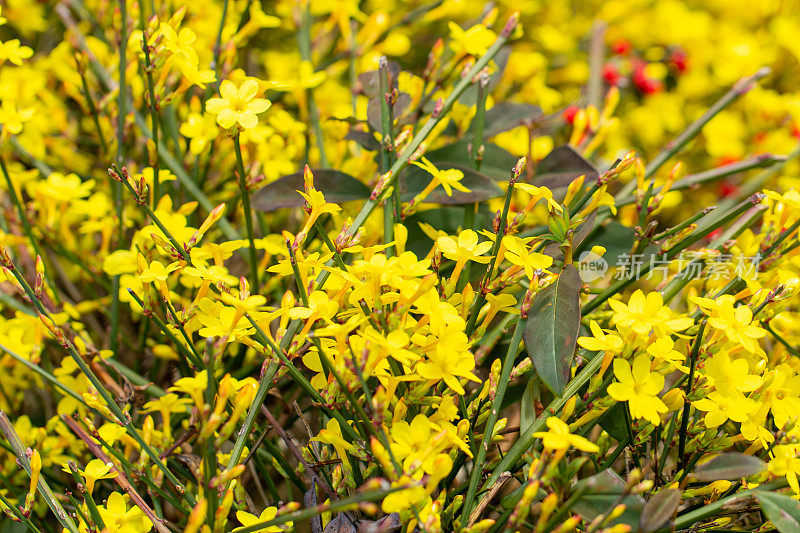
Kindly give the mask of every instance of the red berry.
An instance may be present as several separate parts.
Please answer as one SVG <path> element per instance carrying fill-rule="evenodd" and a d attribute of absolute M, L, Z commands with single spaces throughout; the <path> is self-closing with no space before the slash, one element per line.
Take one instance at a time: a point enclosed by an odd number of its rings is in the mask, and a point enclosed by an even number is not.
<path fill-rule="evenodd" d="M 632 78 L 634 84 L 637 89 L 644 94 L 651 94 L 656 93 L 662 90 L 662 85 L 660 81 L 648 77 L 645 71 L 647 64 L 642 61 L 637 61 L 634 66 L 634 70 Z"/>
<path fill-rule="evenodd" d="M 613 86 L 619 86 L 622 76 L 619 71 L 616 65 L 610 63 L 606 63 L 603 68 L 602 74 L 605 81 L 608 85 Z"/>
<path fill-rule="evenodd" d="M 563 117 L 566 122 L 571 125 L 573 124 L 576 115 L 579 110 L 578 106 L 571 105 L 564 109 L 563 113 Z"/>
<path fill-rule="evenodd" d="M 718 193 L 721 198 L 725 198 L 736 195 L 739 190 L 739 186 L 733 183 L 729 182 L 721 182 L 718 187 Z"/>
<path fill-rule="evenodd" d="M 669 59 L 670 64 L 680 73 L 684 73 L 688 67 L 688 55 L 685 50 L 681 49 L 675 49 L 672 53 Z"/>
<path fill-rule="evenodd" d="M 613 43 L 612 46 L 613 53 L 617 55 L 628 55 L 631 51 L 632 47 L 629 41 L 625 39 L 620 39 Z"/>

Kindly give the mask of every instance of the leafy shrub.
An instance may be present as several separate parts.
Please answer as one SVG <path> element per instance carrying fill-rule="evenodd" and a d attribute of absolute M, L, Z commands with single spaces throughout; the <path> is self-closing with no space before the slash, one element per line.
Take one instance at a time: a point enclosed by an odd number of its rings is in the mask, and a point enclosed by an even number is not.
<path fill-rule="evenodd" d="M 0 323 L 2 362 L 2 530 L 63 531 L 481 531 L 594 532 L 800 529 L 796 415 L 800 410 L 797 339 L 798 226 L 796 94 L 783 94 L 796 78 L 795 15 L 760 5 L 691 7 L 664 1 L 632 14 L 627 2 L 586 3 L 574 9 L 527 1 L 522 14 L 477 2 L 390 3 L 362 2 L 213 2 L 177 7 L 165 2 L 13 2 L 4 7 L 0 39 L 0 169 L 5 181 L 0 256 L 4 277 Z M 752 62 L 755 42 L 775 71 Z M 738 64 L 723 62 L 736 35 Z M 641 16 L 664 23 L 643 33 Z M 699 101 L 718 92 L 704 114 Z"/>

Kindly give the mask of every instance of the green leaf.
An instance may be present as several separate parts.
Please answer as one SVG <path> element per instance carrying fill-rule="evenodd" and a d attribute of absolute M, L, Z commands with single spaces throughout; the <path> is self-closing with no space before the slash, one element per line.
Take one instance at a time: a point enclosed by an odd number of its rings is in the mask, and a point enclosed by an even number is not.
<path fill-rule="evenodd" d="M 630 495 L 623 498 L 619 501 L 625 485 L 622 479 L 609 468 L 595 475 L 580 481 L 574 487 L 575 491 L 584 490 L 583 494 L 576 502 L 573 508 L 581 517 L 590 522 L 597 517 L 610 511 L 618 502 L 626 505 L 625 511 L 618 517 L 610 522 L 609 526 L 624 524 L 630 526 L 632 531 L 638 531 L 640 516 L 645 505 L 644 499 L 637 495 Z"/>
<path fill-rule="evenodd" d="M 574 229 L 573 236 L 573 247 L 578 248 L 584 240 L 591 232 L 594 228 L 594 223 L 597 215 L 597 211 L 592 211 L 583 222 Z"/>
<path fill-rule="evenodd" d="M 470 190 L 470 192 L 464 192 L 453 189 L 452 195 L 448 196 L 442 186 L 440 185 L 430 193 L 423 203 L 436 203 L 444 205 L 456 205 L 481 202 L 489 199 L 504 196 L 503 190 L 488 176 L 465 166 L 451 163 L 445 164 L 435 164 L 440 170 L 455 169 L 462 171 L 464 175 L 460 183 Z M 400 177 L 399 192 L 402 201 L 409 201 L 417 194 L 423 190 L 431 180 L 431 176 L 427 171 L 415 166 L 409 166 Z"/>
<path fill-rule="evenodd" d="M 766 516 L 780 533 L 795 533 L 800 530 L 800 502 L 788 496 L 773 492 L 759 491 L 755 491 L 755 495 L 758 500 L 762 510 Z"/>
<path fill-rule="evenodd" d="M 560 274 L 555 282 L 535 295 L 531 307 L 525 326 L 524 337 L 526 349 L 542 381 L 557 395 L 561 396 L 567 384 L 580 324 L 579 294 L 581 287 L 581 282 L 577 271 L 574 266 L 568 264 Z"/>
<path fill-rule="evenodd" d="M 543 114 L 542 109 L 538 106 L 524 103 L 506 102 L 501 102 L 486 111 L 484 123 L 484 138 L 489 138 L 500 133 L 511 130 L 523 124 L 527 121 L 533 121 L 541 118 Z M 474 127 L 474 119 L 466 135 L 469 136 Z"/>
<path fill-rule="evenodd" d="M 376 151 L 380 149 L 380 142 L 377 140 L 372 132 L 367 132 L 355 129 L 351 129 L 345 137 L 345 139 L 354 141 L 363 148 L 369 151 Z"/>
<path fill-rule="evenodd" d="M 675 488 L 661 490 L 648 500 L 643 509 L 640 518 L 640 528 L 645 533 L 657 531 L 672 522 L 673 517 L 680 504 L 682 495 L 680 490 Z"/>
<path fill-rule="evenodd" d="M 304 191 L 304 183 L 303 172 L 298 172 L 281 178 L 261 188 L 252 195 L 252 205 L 254 209 L 265 212 L 269 212 L 284 208 L 301 206 L 306 202 L 297 191 Z M 352 176 L 336 170 L 328 169 L 313 169 L 315 188 L 324 194 L 326 201 L 337 204 L 349 201 L 369 198 L 371 191 L 367 186 Z"/>
<path fill-rule="evenodd" d="M 694 470 L 693 474 L 699 481 L 708 482 L 719 480 L 735 480 L 757 474 L 761 472 L 766 468 L 766 464 L 760 459 L 756 457 L 736 452 L 730 452 L 721 454 L 706 462 L 699 466 Z"/>
<path fill-rule="evenodd" d="M 627 427 L 625 421 L 624 405 L 620 403 L 616 403 L 604 412 L 598 419 L 599 425 L 610 435 L 616 440 L 620 442 L 627 442 L 628 438 Z"/>
<path fill-rule="evenodd" d="M 537 418 L 535 405 L 540 396 L 540 381 L 533 376 L 528 382 L 525 389 L 520 402 L 520 433 L 522 434 L 526 432 L 528 428 Z"/>
<path fill-rule="evenodd" d="M 480 172 L 497 181 L 508 181 L 511 177 L 513 169 L 519 158 L 493 143 L 484 143 L 484 152 L 480 168 Z M 450 168 L 446 165 L 454 164 L 471 167 L 473 163 L 473 158 L 468 150 L 472 140 L 465 139 L 428 152 L 424 155 L 438 168 Z"/>
<path fill-rule="evenodd" d="M 599 176 L 597 169 L 570 146 L 565 145 L 557 147 L 538 164 L 532 183 L 537 186 L 545 186 L 554 191 L 558 189 L 565 189 L 575 179 L 581 175 L 585 175 L 584 184 L 587 186 L 596 180 Z"/>
<path fill-rule="evenodd" d="M 380 132 L 382 128 L 381 105 L 380 96 L 369 98 L 367 109 L 367 116 L 369 125 L 375 130 Z M 402 92 L 398 95 L 392 107 L 392 116 L 395 120 L 402 115 L 411 102 L 411 98 L 409 94 Z"/>

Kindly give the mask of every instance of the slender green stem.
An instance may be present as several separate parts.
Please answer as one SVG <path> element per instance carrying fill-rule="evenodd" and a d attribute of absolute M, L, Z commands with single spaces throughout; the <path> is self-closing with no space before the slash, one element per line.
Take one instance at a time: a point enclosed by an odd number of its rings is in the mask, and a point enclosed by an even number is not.
<path fill-rule="evenodd" d="M 187 349 L 187 344 L 179 340 L 169 328 L 165 322 L 153 312 L 151 311 L 148 316 L 151 320 L 155 322 L 163 333 L 183 356 L 197 368 L 202 368 L 203 364 L 199 356 L 194 349 L 190 342 Z M 128 292 L 143 309 L 148 309 L 142 300 L 133 290 L 129 288 Z"/>
<path fill-rule="evenodd" d="M 158 455 L 137 431 L 129 415 L 121 410 L 114 399 L 84 360 L 73 343 L 61 333 L 61 337 L 58 341 L 101 397 L 103 401 L 117 419 L 118 423 L 124 427 L 128 433 L 157 466 L 168 480 L 172 483 L 187 502 L 193 507 L 196 503 L 195 499 L 161 460 Z M 17 268 L 12 263 L 9 267 L 12 273 L 22 287 L 28 297 L 43 318 L 50 322 L 55 332 L 60 332 L 59 327 L 56 322 L 41 302 Z"/>
<path fill-rule="evenodd" d="M 249 254 L 251 286 L 251 292 L 258 294 L 260 288 L 259 284 L 258 263 L 253 228 L 253 213 L 251 208 L 250 197 L 243 161 L 238 133 L 233 137 L 239 177 L 239 185 L 244 215 L 245 226 L 249 243 Z"/>
<path fill-rule="evenodd" d="M 33 229 L 29 218 L 28 218 L 21 200 L 17 193 L 6 165 L 4 157 L 0 156 L 0 167 L 6 181 L 9 195 L 18 215 L 20 222 L 27 237 L 36 254 L 44 260 L 44 256 L 41 252 L 33 233 Z M 46 269 L 45 275 L 49 285 L 54 288 L 54 286 Z M 0 126 L 1 131 L 3 126 Z"/>
<path fill-rule="evenodd" d="M 506 25 L 506 29 L 497 40 L 476 63 L 466 77 L 458 83 L 437 114 L 429 119 L 421 130 L 416 134 L 407 147 L 390 168 L 391 175 L 388 185 L 392 185 L 398 174 L 408 163 L 409 159 L 468 87 L 472 78 L 485 67 L 507 42 L 516 24 L 516 20 L 512 20 Z M 255 399 L 249 409 L 244 423 L 239 432 L 228 463 L 229 468 L 238 463 L 247 437 L 250 433 L 257 414 L 271 386 L 271 382 L 280 365 L 276 363 L 270 363 L 262 373 Z M 363 205 L 344 237 L 352 237 L 363 225 L 380 201 L 380 190 L 374 199 L 370 198 Z M 289 347 L 304 321 L 298 319 L 291 322 L 280 343 L 280 349 L 270 342 L 270 350 L 276 353 Z M 321 288 L 331 273 L 323 269 L 316 279 L 316 287 Z M 330 259 L 327 266 L 333 265 L 336 260 Z"/>
<path fill-rule="evenodd" d="M 142 19 L 142 49 L 144 53 L 145 60 L 145 64 L 144 68 L 148 85 L 149 97 L 148 106 L 150 111 L 151 123 L 151 136 L 153 143 L 153 154 L 151 154 L 151 164 L 153 172 L 153 182 L 152 205 L 154 209 L 157 207 L 160 197 L 160 183 L 158 159 L 158 116 L 157 97 L 155 91 L 155 85 L 153 79 L 153 67 L 150 57 L 150 48 L 147 41 L 149 34 Z M 140 14 L 143 18 L 143 12 L 140 8 Z"/>
<path fill-rule="evenodd" d="M 658 241 L 669 237 L 678 233 L 696 222 L 716 209 L 716 206 L 709 206 L 686 220 L 650 238 L 651 241 Z"/>
<path fill-rule="evenodd" d="M 315 101 L 313 90 L 312 88 L 306 88 L 306 97 L 309 117 L 312 127 L 319 152 L 320 164 L 323 168 L 328 168 L 329 164 L 325 150 L 323 134 L 321 126 L 319 111 Z M 297 35 L 300 53 L 303 61 L 308 63 L 313 68 L 311 49 L 311 25 L 310 2 L 305 2 L 305 5 L 301 5 L 300 22 Z"/>
<path fill-rule="evenodd" d="M 0 430 L 5 436 L 14 451 L 18 462 L 30 477 L 32 473 L 29 457 L 26 452 L 27 448 L 20 439 L 13 425 L 8 418 L 5 412 L 0 411 Z M 79 533 L 78 529 L 50 488 L 43 475 L 39 475 L 37 486 L 40 493 L 45 499 L 48 505 L 55 515 L 61 525 L 71 533 Z"/>
<path fill-rule="evenodd" d="M 117 124 L 117 163 L 118 167 L 124 167 L 125 163 L 124 131 L 127 112 L 127 97 L 126 70 L 127 64 L 126 51 L 128 39 L 127 26 L 128 22 L 127 13 L 127 0 L 119 0 L 120 10 L 120 43 L 118 49 L 118 94 L 117 105 L 118 109 Z M 120 280 L 119 275 L 115 275 L 112 280 L 111 330 L 110 343 L 111 351 L 118 357 L 119 347 L 120 299 L 119 291 L 120 287 Z M 124 234 L 122 185 L 112 180 L 111 184 L 117 220 L 117 246 L 122 246 Z M 107 76 L 107 88 L 110 87 L 110 76 Z"/>
<path fill-rule="evenodd" d="M 506 193 L 503 209 L 500 214 L 499 225 L 495 235 L 495 240 L 490 255 L 491 258 L 487 267 L 486 273 L 479 287 L 478 295 L 473 303 L 469 313 L 465 331 L 468 336 L 471 336 L 476 326 L 478 316 L 487 298 L 489 284 L 495 268 L 500 247 L 508 225 L 508 214 L 515 183 L 517 176 L 514 170 L 514 174 L 509 182 Z"/>
<path fill-rule="evenodd" d="M 754 196 L 740 203 L 736 208 L 718 216 L 709 216 L 702 219 L 702 223 L 689 235 L 684 239 L 665 252 L 664 258 L 668 260 L 675 258 L 682 251 L 691 245 L 707 236 L 711 232 L 743 214 L 760 201 L 761 196 Z M 647 274 L 653 266 L 653 262 L 645 262 L 637 272 L 638 277 L 627 276 L 611 286 L 583 306 L 580 315 L 584 316 L 596 309 L 610 298 L 641 277 Z M 718 249 L 725 242 L 718 239 L 708 247 Z M 661 292 L 668 292 L 666 288 L 674 286 L 669 284 Z M 682 276 L 678 274 L 670 283 Z M 685 278 L 687 284 L 690 278 Z M 720 211 L 716 210 L 715 215 Z"/>
<path fill-rule="evenodd" d="M 776 491 L 788 486 L 788 480 L 782 479 L 763 484 L 754 489 L 750 489 L 742 491 L 700 507 L 697 509 L 678 516 L 673 524 L 660 530 L 663 533 L 670 531 L 680 531 L 699 523 L 705 519 L 714 516 L 733 502 L 737 500 L 744 500 L 755 495 L 758 492 L 763 492 Z"/>
<path fill-rule="evenodd" d="M 780 335 L 771 327 L 770 322 L 766 320 L 762 322 L 762 326 L 769 332 L 771 336 L 786 348 L 792 355 L 796 357 L 800 357 L 800 350 L 794 347 L 790 344 Z"/>
<path fill-rule="evenodd" d="M 484 130 L 486 110 L 487 86 L 490 79 L 482 72 L 476 84 L 477 88 L 476 111 L 474 122 L 473 137 L 470 149 L 474 170 L 479 171 L 482 163 L 484 148 Z M 475 223 L 476 215 L 479 205 L 478 201 L 463 206 L 464 212 L 463 229 L 475 230 Z M 460 293 L 471 278 L 472 262 L 467 262 L 457 282 L 455 290 Z"/>
<path fill-rule="evenodd" d="M 0 343 L 0 350 L 7 354 L 20 364 L 21 364 L 40 376 L 45 380 L 61 390 L 66 394 L 83 405 L 88 407 L 82 397 L 73 390 L 64 384 L 53 375 L 41 367 L 24 358 L 12 350 Z"/>
<path fill-rule="evenodd" d="M 666 145 L 664 149 L 647 165 L 645 173 L 645 180 L 649 180 L 662 166 L 696 137 L 707 123 L 728 106 L 750 90 L 757 81 L 768 75 L 772 70 L 768 67 L 763 67 L 753 75 L 745 77 L 736 82 L 732 88 L 708 109 L 704 114 L 691 124 L 680 134 Z M 627 196 L 635 189 L 637 181 L 633 180 L 624 186 L 617 196 Z"/>
<path fill-rule="evenodd" d="M 0 501 L 9 511 L 16 519 L 25 524 L 28 529 L 35 533 L 42 533 L 30 520 L 30 519 L 23 514 L 22 513 L 17 506 L 10 501 L 0 492 Z"/>
<path fill-rule="evenodd" d="M 250 533 L 264 530 L 273 526 L 278 526 L 291 521 L 295 523 L 326 513 L 332 513 L 336 511 L 344 511 L 357 508 L 359 503 L 365 502 L 380 501 L 390 494 L 408 488 L 408 486 L 400 486 L 387 489 L 367 491 L 359 493 L 353 496 L 328 503 L 309 508 L 287 513 L 282 513 L 270 520 L 256 523 L 245 527 L 237 528 L 237 533 Z"/>
<path fill-rule="evenodd" d="M 172 234 L 156 215 L 145 199 L 144 201 L 137 202 L 140 206 L 147 214 L 150 219 L 162 232 L 178 254 L 190 265 L 192 264 L 191 259 L 184 246 L 180 244 Z M 117 168 L 113 169 L 119 177 L 121 181 L 134 197 L 138 197 L 136 192 L 127 179 L 127 172 L 122 172 Z"/>
<path fill-rule="evenodd" d="M 483 472 L 483 469 L 493 434 L 494 427 L 499 417 L 502 404 L 516 357 L 520 349 L 520 345 L 525 327 L 525 321 L 523 316 L 516 324 L 502 367 L 501 374 L 497 385 L 497 389 L 485 427 L 482 441 L 475 458 L 470 476 L 468 491 L 465 497 L 461 517 L 462 527 L 466 526 L 473 508 L 473 504 Z"/>
<path fill-rule="evenodd" d="M 696 368 L 706 321 L 704 320 L 700 323 L 700 327 L 695 337 L 690 354 L 690 366 L 689 375 L 686 386 L 684 405 L 681 420 L 679 435 L 678 460 L 680 465 L 684 468 L 686 467 L 685 454 L 685 448 L 687 440 L 688 427 L 691 404 L 689 398 L 692 390 Z"/>
<path fill-rule="evenodd" d="M 222 35 L 226 20 L 228 8 L 229 0 L 224 0 L 219 28 L 217 34 L 213 51 L 213 57 L 211 65 L 211 69 L 217 72 L 217 76 L 218 78 L 219 57 L 221 53 L 221 45 Z"/>
<path fill-rule="evenodd" d="M 522 433 L 506 454 L 500 461 L 484 483 L 483 487 L 491 487 L 497 480 L 502 472 L 514 470 L 516 464 L 524 454 L 534 444 L 535 438 L 533 434 L 544 429 L 546 420 L 550 416 L 557 416 L 568 400 L 577 394 L 581 389 L 599 370 L 604 356 L 604 352 L 598 352 L 575 377 L 567 386 L 562 396 L 555 398 L 536 420 Z"/>
<path fill-rule="evenodd" d="M 95 501 L 87 486 L 83 494 L 84 500 L 95 526 L 101 531 L 105 528 L 105 524 L 100 514 Z M 82 484 L 83 480 L 80 476 L 76 462 L 71 460 L 68 463 L 68 467 L 72 475 L 76 485 Z"/>
<path fill-rule="evenodd" d="M 97 131 L 103 154 L 108 154 L 108 144 L 104 136 L 99 119 L 98 109 L 93 98 L 86 79 L 85 70 L 80 64 L 77 69 L 81 79 L 84 96 L 93 119 L 94 124 Z"/>
<path fill-rule="evenodd" d="M 705 183 L 757 168 L 766 168 L 770 172 L 775 168 L 782 168 L 788 157 L 769 154 L 762 154 L 745 160 L 732 163 L 687 176 L 677 181 L 670 187 L 670 191 L 691 189 Z M 632 195 L 615 199 L 615 204 L 618 208 L 636 202 L 636 197 Z M 655 189 L 656 194 L 662 193 L 663 185 Z M 745 192 L 747 196 L 756 191 Z"/>
<path fill-rule="evenodd" d="M 380 101 L 381 113 L 381 152 L 382 172 L 386 172 L 391 167 L 395 158 L 393 114 L 393 107 L 391 103 L 393 99 L 393 92 L 387 58 L 383 55 L 379 61 L 379 92 L 378 97 Z M 393 190 L 391 197 L 384 200 L 384 242 L 388 244 L 394 240 L 394 226 L 397 213 L 395 202 L 397 195 L 397 191 Z M 386 249 L 386 257 L 392 257 L 394 248 L 390 247 Z"/>

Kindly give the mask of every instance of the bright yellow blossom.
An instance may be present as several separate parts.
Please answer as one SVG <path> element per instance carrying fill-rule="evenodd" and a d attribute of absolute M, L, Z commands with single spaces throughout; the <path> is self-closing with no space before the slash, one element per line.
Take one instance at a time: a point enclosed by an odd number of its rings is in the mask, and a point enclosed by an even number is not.
<path fill-rule="evenodd" d="M 258 83 L 252 79 L 246 79 L 238 88 L 231 80 L 224 80 L 220 85 L 220 98 L 210 98 L 206 103 L 206 110 L 210 113 L 217 115 L 217 124 L 228 130 L 237 124 L 244 129 L 254 128 L 258 124 L 257 114 L 264 112 L 270 107 L 270 102 L 262 98 L 255 98 L 259 90 Z"/>

